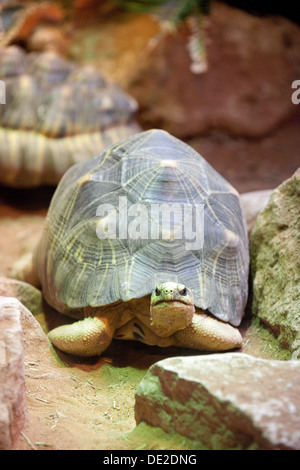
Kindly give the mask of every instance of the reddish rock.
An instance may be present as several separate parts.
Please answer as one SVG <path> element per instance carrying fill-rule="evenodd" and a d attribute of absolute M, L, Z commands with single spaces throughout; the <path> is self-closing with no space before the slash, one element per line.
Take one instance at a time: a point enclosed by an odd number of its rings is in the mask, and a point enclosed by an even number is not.
<path fill-rule="evenodd" d="M 144 58 L 144 62 L 139 61 L 136 74 L 131 83 L 129 90 L 139 102 L 141 122 L 148 127 L 161 127 L 180 138 L 186 139 L 193 136 L 202 135 L 212 130 L 220 130 L 235 136 L 252 137 L 261 137 L 271 133 L 295 113 L 296 107 L 291 100 L 292 92 L 291 83 L 300 76 L 300 53 L 299 49 L 300 35 L 299 27 L 285 18 L 268 16 L 264 17 L 255 16 L 215 1 L 206 32 L 208 69 L 206 73 L 195 74 L 190 71 L 191 62 L 187 49 L 188 29 L 183 27 L 178 34 L 166 37 L 161 41 L 153 53 Z"/>

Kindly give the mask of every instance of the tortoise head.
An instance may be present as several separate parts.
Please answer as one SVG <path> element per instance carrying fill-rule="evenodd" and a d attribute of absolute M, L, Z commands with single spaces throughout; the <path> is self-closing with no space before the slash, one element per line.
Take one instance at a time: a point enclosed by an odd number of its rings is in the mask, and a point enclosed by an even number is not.
<path fill-rule="evenodd" d="M 166 282 L 157 286 L 155 290 L 152 292 L 150 304 L 150 318 L 151 322 L 150 327 L 158 336 L 164 337 L 172 335 L 176 331 L 186 328 L 191 322 L 195 311 L 193 295 L 190 289 L 188 289 L 185 285 L 172 282 Z"/>

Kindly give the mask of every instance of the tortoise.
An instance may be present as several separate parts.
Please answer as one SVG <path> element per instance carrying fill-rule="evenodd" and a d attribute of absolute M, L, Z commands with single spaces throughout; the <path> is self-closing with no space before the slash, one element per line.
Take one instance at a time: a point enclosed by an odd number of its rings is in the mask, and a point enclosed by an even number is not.
<path fill-rule="evenodd" d="M 33 187 L 41 185 L 56 185 L 66 170 L 74 164 L 91 158 L 108 145 L 142 130 L 136 121 L 137 102 L 116 84 L 108 82 L 97 69 L 91 66 L 80 66 L 64 58 L 54 51 L 26 53 L 23 49 L 17 46 L 10 46 L 0 50 L 0 80 L 5 84 L 6 104 L 0 106 L 0 183 L 15 187 Z"/>
<path fill-rule="evenodd" d="M 224 351 L 242 346 L 242 338 L 238 328 L 242 319 L 247 298 L 249 257 L 247 231 L 238 192 L 193 149 L 164 130 L 153 129 L 138 133 L 110 146 L 91 160 L 75 165 L 66 172 L 52 198 L 41 238 L 32 257 L 32 267 L 40 283 L 44 299 L 55 309 L 76 319 L 70 324 L 58 326 L 48 333 L 49 338 L 57 348 L 67 353 L 82 356 L 102 355 L 113 338 L 137 340 L 147 344 L 165 347 L 172 345 L 206 351 Z"/>

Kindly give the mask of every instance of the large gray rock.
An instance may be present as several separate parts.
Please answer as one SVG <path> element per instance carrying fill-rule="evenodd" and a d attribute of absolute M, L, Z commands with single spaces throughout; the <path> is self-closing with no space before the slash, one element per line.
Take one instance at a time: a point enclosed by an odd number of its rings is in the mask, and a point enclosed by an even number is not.
<path fill-rule="evenodd" d="M 194 440 L 211 449 L 300 449 L 300 361 L 271 361 L 260 359 L 241 353 L 228 353 L 166 359 L 153 365 L 139 385 L 136 394 L 135 415 L 137 423 L 144 422 L 154 426 L 158 426 L 168 432 L 175 431 L 180 434 Z"/>
<path fill-rule="evenodd" d="M 293 176 L 282 184 L 273 192 L 267 205 L 257 218 L 256 224 L 251 234 L 250 248 L 251 252 L 251 265 L 253 281 L 253 313 L 259 317 L 273 332 L 278 339 L 281 346 L 293 352 L 293 358 L 297 358 L 300 353 L 300 227 L 300 167 Z"/>

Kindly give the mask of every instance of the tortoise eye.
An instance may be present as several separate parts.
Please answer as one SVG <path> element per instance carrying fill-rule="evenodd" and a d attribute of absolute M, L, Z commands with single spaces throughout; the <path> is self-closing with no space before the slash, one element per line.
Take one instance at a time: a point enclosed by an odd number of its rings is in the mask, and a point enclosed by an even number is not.
<path fill-rule="evenodd" d="M 180 291 L 179 290 L 179 294 L 184 296 L 188 295 L 188 291 L 186 287 Z"/>
<path fill-rule="evenodd" d="M 155 292 L 156 296 L 159 296 L 161 293 L 161 291 L 157 288 L 156 287 Z"/>

